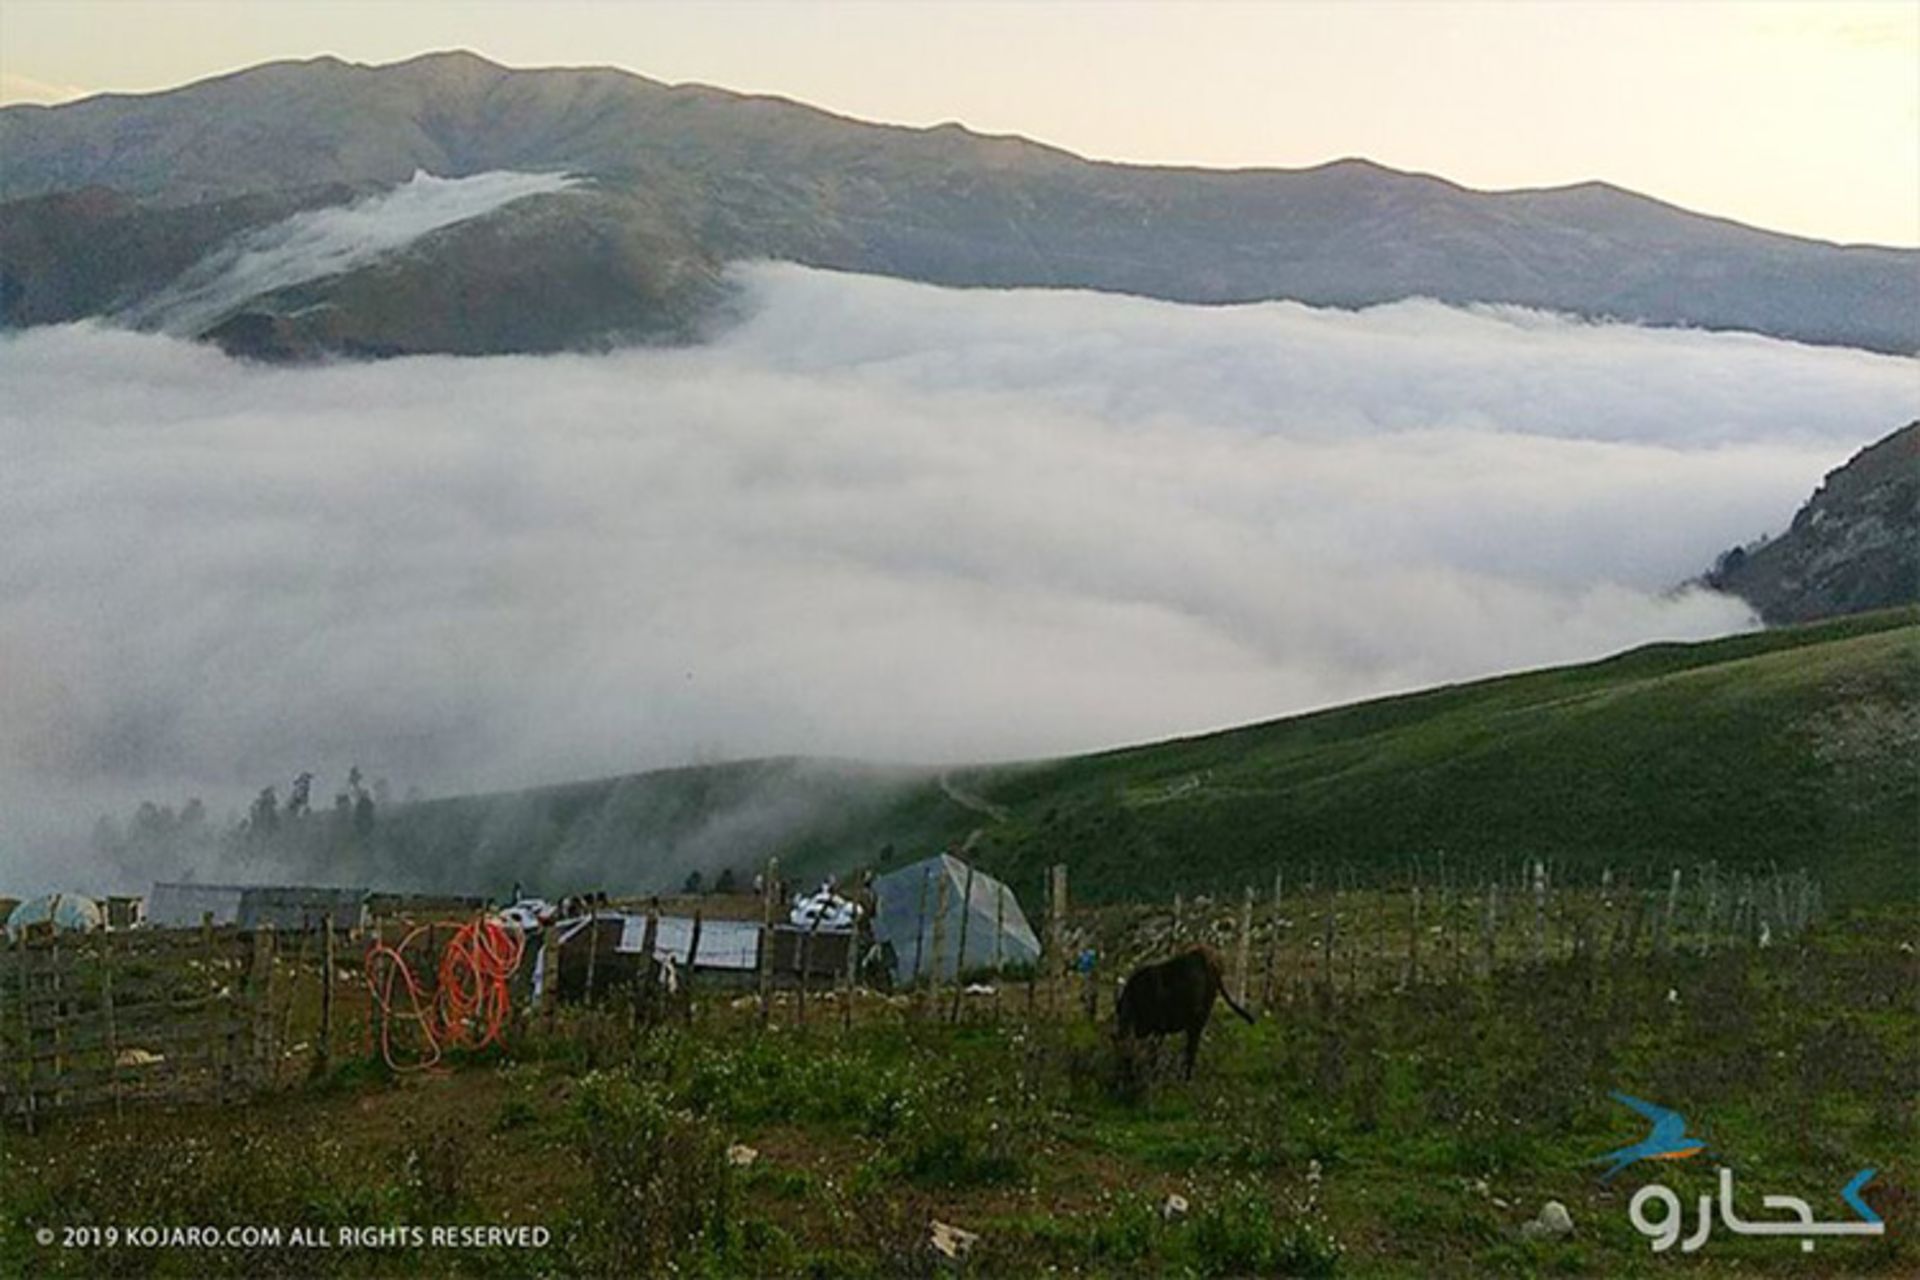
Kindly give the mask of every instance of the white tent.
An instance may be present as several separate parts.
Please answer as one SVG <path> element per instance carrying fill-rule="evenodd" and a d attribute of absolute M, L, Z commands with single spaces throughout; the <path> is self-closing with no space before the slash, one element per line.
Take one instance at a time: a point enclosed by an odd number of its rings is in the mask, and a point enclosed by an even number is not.
<path fill-rule="evenodd" d="M 893 945 L 895 982 L 909 982 L 937 971 L 943 981 L 962 971 L 992 968 L 996 961 L 1005 966 L 1035 963 L 1040 956 L 1040 944 L 1011 889 L 993 877 L 950 854 L 942 854 L 875 878 L 872 886 L 876 903 L 874 934 L 877 941 Z M 943 880 L 946 908 L 939 929 L 939 952 L 936 956 L 935 922 L 939 915 Z M 960 954 L 963 932 L 965 952 Z"/>
<path fill-rule="evenodd" d="M 29 925 L 51 921 L 56 932 L 91 932 L 103 927 L 104 917 L 97 903 L 86 895 L 56 893 L 21 902 L 14 906 L 7 919 L 0 924 L 5 926 L 0 935 L 24 936 Z"/>

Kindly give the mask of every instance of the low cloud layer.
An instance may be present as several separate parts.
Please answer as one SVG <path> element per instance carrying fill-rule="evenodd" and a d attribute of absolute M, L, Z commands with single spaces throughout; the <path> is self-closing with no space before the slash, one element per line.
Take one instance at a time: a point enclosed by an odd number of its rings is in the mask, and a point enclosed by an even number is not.
<path fill-rule="evenodd" d="M 198 334 L 249 300 L 284 288 L 353 271 L 403 248 L 431 232 L 478 218 L 526 197 L 566 190 L 577 181 L 565 175 L 495 171 L 459 178 L 441 178 L 418 171 L 409 182 L 352 203 L 303 212 L 241 236 L 196 264 L 163 291 L 137 305 L 122 319 L 135 326 L 186 335 Z"/>
<path fill-rule="evenodd" d="M 1914 413 L 1916 362 L 1733 335 L 1641 330 L 1414 302 L 1346 314 L 1281 304 L 1210 310 L 1090 294 L 962 292 L 767 265 L 742 273 L 750 318 L 706 348 L 557 357 L 428 358 L 294 370 L 253 367 L 166 337 L 87 327 L 29 331 L 0 347 L 0 820 L 0 887 L 37 887 L 63 877 L 95 813 L 137 800 L 204 796 L 216 814 L 303 768 L 366 771 L 442 794 L 774 752 L 940 762 L 1076 751 L 1235 723 L 1431 683 L 1596 656 L 1651 639 L 1712 636 L 1752 624 L 1737 602 L 1670 590 L 1724 547 L 1781 527 L 1825 471 Z"/>

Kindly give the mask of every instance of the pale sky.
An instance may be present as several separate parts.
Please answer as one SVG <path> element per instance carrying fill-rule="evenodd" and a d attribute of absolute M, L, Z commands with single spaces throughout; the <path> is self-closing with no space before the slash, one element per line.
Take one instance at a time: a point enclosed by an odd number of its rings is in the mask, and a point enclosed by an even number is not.
<path fill-rule="evenodd" d="M 0 4 L 0 102 L 52 102 L 99 91 L 148 92 L 262 61 L 327 54 L 374 63 L 460 46 L 513 66 L 614 65 L 659 79 L 778 94 L 860 118 L 917 125 L 957 120 L 979 131 L 1022 134 L 1100 159 L 1221 166 L 1304 166 L 1353 155 L 1490 189 L 1604 180 L 1692 208 L 1779 230 L 1845 242 L 1920 245 L 1920 0 L 1836 3 L 1147 3 L 439 3 L 432 0 L 224 3 L 7 0 Z"/>

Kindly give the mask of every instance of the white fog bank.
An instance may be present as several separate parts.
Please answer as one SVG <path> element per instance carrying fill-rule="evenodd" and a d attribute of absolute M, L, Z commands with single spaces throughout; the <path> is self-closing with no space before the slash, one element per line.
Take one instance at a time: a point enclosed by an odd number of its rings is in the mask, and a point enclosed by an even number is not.
<path fill-rule="evenodd" d="M 932 762 L 1078 751 L 1236 723 L 1422 685 L 1598 656 L 1653 639 L 1707 637 L 1752 625 L 1737 601 L 1668 589 L 1704 569 L 1718 550 L 1782 527 L 1824 472 L 1915 414 L 1917 362 L 1736 335 L 1647 330 L 1412 302 L 1349 314 L 1283 304 L 1210 309 L 1080 293 L 955 291 L 778 266 L 744 271 L 749 319 L 705 348 L 554 357 L 425 358 L 302 369 L 263 369 L 163 336 L 91 327 L 33 330 L 0 346 L 0 885 L 47 883 L 101 808 L 201 794 L 216 812 L 306 767 L 339 773 L 350 761 L 403 787 L 467 791 L 761 753 L 807 753 Z"/>

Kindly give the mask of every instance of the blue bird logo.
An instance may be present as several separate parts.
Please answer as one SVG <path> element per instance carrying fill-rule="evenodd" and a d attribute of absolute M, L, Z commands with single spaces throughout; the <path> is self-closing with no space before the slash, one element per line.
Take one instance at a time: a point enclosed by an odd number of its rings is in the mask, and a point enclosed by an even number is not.
<path fill-rule="evenodd" d="M 1593 1163 L 1612 1162 L 1600 1181 L 1607 1182 L 1627 1167 L 1643 1159 L 1684 1159 L 1698 1154 L 1706 1149 L 1704 1137 L 1687 1134 L 1685 1117 L 1674 1111 L 1619 1092 L 1613 1092 L 1610 1097 L 1645 1116 L 1653 1124 L 1650 1132 L 1641 1141 L 1598 1157 Z"/>

